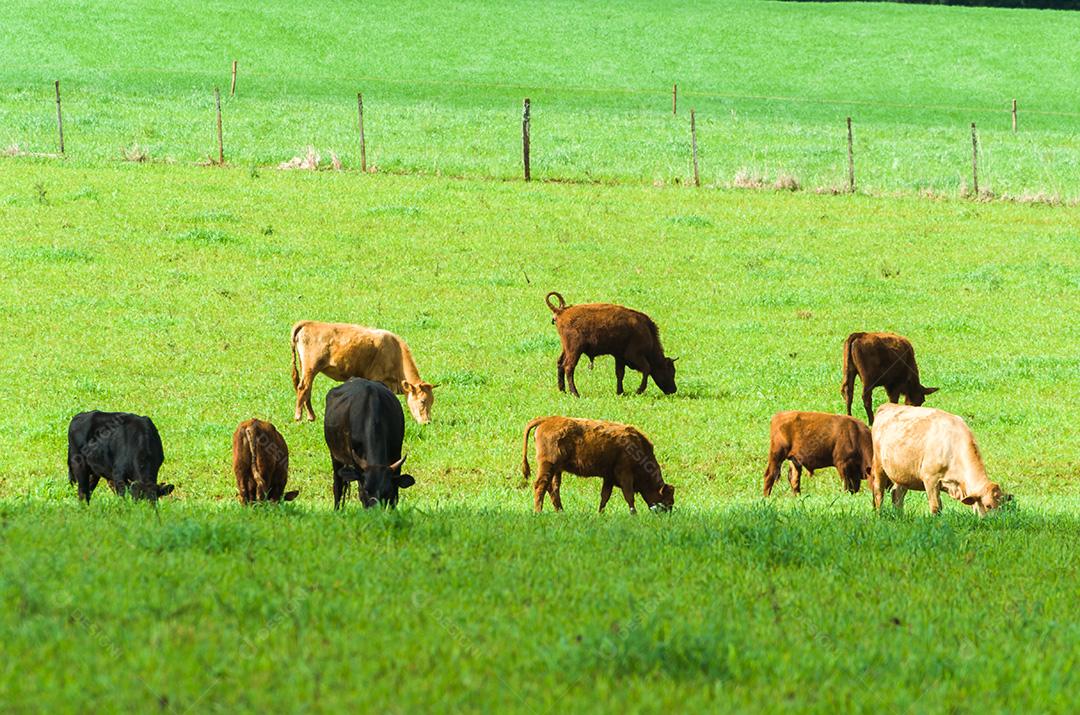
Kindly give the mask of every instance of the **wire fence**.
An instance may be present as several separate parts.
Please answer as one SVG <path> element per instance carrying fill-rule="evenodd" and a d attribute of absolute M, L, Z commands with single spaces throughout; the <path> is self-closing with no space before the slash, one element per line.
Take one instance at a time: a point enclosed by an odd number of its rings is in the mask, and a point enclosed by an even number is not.
<path fill-rule="evenodd" d="M 158 153 L 179 149 L 181 159 L 210 164 L 239 163 L 309 169 L 328 167 L 404 173 L 450 174 L 476 178 L 640 183 L 644 181 L 751 187 L 810 188 L 831 192 L 897 189 L 991 197 L 999 184 L 1013 193 L 1057 200 L 1080 184 L 1080 148 L 1067 130 L 1052 136 L 1040 127 L 1037 142 L 1025 125 L 1028 117 L 1080 119 L 1080 113 L 1024 106 L 1010 98 L 995 107 L 710 91 L 673 85 L 663 88 L 585 86 L 390 77 L 358 74 L 349 78 L 265 71 L 234 62 L 229 73 L 143 66 L 96 66 L 89 79 L 55 83 L 56 151 L 41 147 L 47 117 L 34 87 L 0 104 L 0 122 L 9 124 L 8 155 L 114 157 L 134 161 L 159 159 Z M 429 101 L 438 104 L 447 91 L 484 91 L 531 96 L 531 111 L 519 104 L 520 120 L 510 121 L 510 104 L 477 105 L 440 113 L 422 106 L 425 88 L 444 91 Z M 818 120 L 802 125 L 777 113 L 748 111 L 750 103 L 866 110 L 876 121 L 861 125 L 857 115 L 853 139 L 850 116 L 837 115 L 833 126 Z M 940 113 L 943 118 L 922 126 L 924 137 L 890 135 L 879 118 L 891 112 Z M 325 117 L 301 116 L 309 106 L 283 90 L 286 86 L 322 89 L 320 97 L 341 97 L 340 105 Z M 348 120 L 346 87 L 408 87 L 415 96 L 362 99 L 359 92 Z M 125 76 L 188 78 L 193 96 L 181 96 L 177 86 L 125 87 Z M 633 97 L 645 100 L 627 108 L 566 101 L 571 96 Z M 308 136 L 286 149 L 266 137 L 277 133 Z M 326 157 L 303 147 L 325 146 L 324 139 L 346 149 Z M 965 160 L 959 135 L 971 123 L 973 134 Z M 154 106 L 136 107 L 148 90 Z M 956 118 L 981 116 L 985 127 Z M 921 177 L 904 163 L 926 165 Z M 31 74 L 42 75 L 58 68 L 36 67 Z M 213 107 L 209 123 L 199 103 Z M 993 142 L 979 136 L 992 126 Z M 261 105 L 244 104 L 243 97 L 254 97 Z M 28 105 L 33 104 L 33 120 L 25 119 Z M 154 151 L 139 149 L 141 137 Z M 533 122 L 544 126 L 536 136 Z M 881 180 L 891 170 L 897 177 Z"/>

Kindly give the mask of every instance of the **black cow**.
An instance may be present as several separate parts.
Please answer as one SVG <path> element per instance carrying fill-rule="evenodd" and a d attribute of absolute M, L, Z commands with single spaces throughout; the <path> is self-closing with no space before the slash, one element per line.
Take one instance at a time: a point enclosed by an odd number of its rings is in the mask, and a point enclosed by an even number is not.
<path fill-rule="evenodd" d="M 334 495 L 335 509 L 339 508 L 350 482 L 359 481 L 359 496 L 368 508 L 376 503 L 393 506 L 397 503 L 399 490 L 413 485 L 415 481 L 411 475 L 400 473 L 405 459 L 401 456 L 404 433 L 404 416 L 400 402 L 384 384 L 360 378 L 352 378 L 327 393 L 324 426 L 324 435 L 331 454 L 334 476 Z"/>
<path fill-rule="evenodd" d="M 77 414 L 70 422 L 68 437 L 68 457 L 69 481 L 77 486 L 79 497 L 89 503 L 91 495 L 103 476 L 116 494 L 121 495 L 129 492 L 133 498 L 143 498 L 153 500 L 171 493 L 174 488 L 171 484 L 158 485 L 157 479 L 164 457 L 160 435 L 150 418 L 132 414 L 92 411 Z"/>

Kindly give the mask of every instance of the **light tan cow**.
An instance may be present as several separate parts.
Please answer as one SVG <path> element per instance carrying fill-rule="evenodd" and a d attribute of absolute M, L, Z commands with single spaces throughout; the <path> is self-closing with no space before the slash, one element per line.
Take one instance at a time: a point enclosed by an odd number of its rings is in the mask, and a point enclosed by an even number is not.
<path fill-rule="evenodd" d="M 989 480 L 972 433 L 961 417 L 936 409 L 885 403 L 877 409 L 872 431 L 874 455 L 870 478 L 874 508 L 879 509 L 886 490 L 893 486 L 892 500 L 896 509 L 902 509 L 905 495 L 909 489 L 926 491 L 931 512 L 935 514 L 941 510 L 940 491 L 944 490 L 952 497 L 972 507 L 979 516 L 1013 498 L 1004 493 L 999 485 Z"/>
<path fill-rule="evenodd" d="M 343 382 L 352 377 L 360 377 L 383 383 L 395 394 L 405 394 L 408 407 L 414 418 L 420 424 L 428 424 L 434 399 L 433 390 L 435 386 L 420 377 L 409 347 L 403 339 L 388 331 L 349 324 L 300 321 L 293 326 L 291 336 L 293 358 L 292 378 L 297 397 L 294 420 L 301 421 L 302 411 L 306 410 L 308 419 L 314 422 L 315 416 L 311 403 L 311 393 L 314 377 L 321 372 L 336 381 Z"/>

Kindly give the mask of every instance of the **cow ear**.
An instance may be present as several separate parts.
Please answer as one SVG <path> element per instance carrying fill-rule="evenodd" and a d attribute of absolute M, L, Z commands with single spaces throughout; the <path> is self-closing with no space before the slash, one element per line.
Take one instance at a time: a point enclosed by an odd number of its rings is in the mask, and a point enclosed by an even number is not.
<path fill-rule="evenodd" d="M 407 455 L 402 457 L 396 462 L 392 464 L 387 467 L 392 471 L 399 471 L 405 462 Z"/>
<path fill-rule="evenodd" d="M 283 501 L 287 501 L 286 502 L 294 500 L 298 495 L 298 489 L 293 491 L 287 492 L 283 495 Z"/>
<path fill-rule="evenodd" d="M 923 390 L 924 395 L 932 394 L 939 391 L 940 387 L 924 387 Z"/>
<path fill-rule="evenodd" d="M 170 495 L 174 490 L 174 485 L 170 484 L 166 484 L 162 485 L 157 485 L 158 497 Z"/>
<path fill-rule="evenodd" d="M 403 393 L 408 394 L 413 391 L 413 386 L 406 380 L 402 380 L 401 386 Z"/>
<path fill-rule="evenodd" d="M 979 497 L 972 495 L 967 495 L 960 501 L 966 505 L 972 505 L 979 501 Z"/>
<path fill-rule="evenodd" d="M 408 474 L 400 474 L 395 478 L 395 482 L 399 488 L 407 488 L 415 484 L 415 480 L 413 476 Z"/>
<path fill-rule="evenodd" d="M 369 466 L 367 460 L 364 458 L 360 458 L 357 465 L 362 472 L 367 471 Z"/>
<path fill-rule="evenodd" d="M 677 357 L 673 357 L 675 358 L 670 358 L 671 362 L 673 363 L 679 360 L 681 358 Z"/>

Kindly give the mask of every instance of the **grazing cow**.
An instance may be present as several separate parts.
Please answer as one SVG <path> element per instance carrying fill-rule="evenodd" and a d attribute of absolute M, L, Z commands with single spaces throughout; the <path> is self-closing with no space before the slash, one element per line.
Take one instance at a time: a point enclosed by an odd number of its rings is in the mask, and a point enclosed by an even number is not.
<path fill-rule="evenodd" d="M 815 470 L 834 466 L 841 475 L 843 486 L 851 493 L 858 493 L 862 479 L 868 478 L 872 464 L 873 449 L 870 429 L 854 417 L 816 412 L 786 411 L 773 415 L 770 425 L 770 443 L 768 464 L 764 474 L 764 496 L 768 497 L 779 474 L 784 460 L 790 460 L 789 482 L 795 495 L 801 494 L 801 470 L 805 467 L 812 477 Z"/>
<path fill-rule="evenodd" d="M 298 491 L 284 492 L 288 476 L 288 450 L 284 438 L 270 422 L 254 419 L 240 423 L 233 435 L 233 468 L 236 479 L 239 501 L 245 505 L 255 501 L 290 501 L 296 498 Z"/>
<path fill-rule="evenodd" d="M 91 411 L 77 414 L 70 422 L 68 437 L 68 466 L 70 483 L 77 485 L 78 497 L 88 502 L 100 479 L 104 477 L 116 494 L 121 495 L 129 492 L 133 498 L 155 500 L 159 497 L 170 494 L 175 487 L 171 484 L 158 485 L 157 480 L 164 457 L 160 435 L 150 418 L 132 414 Z"/>
<path fill-rule="evenodd" d="M 617 394 L 623 394 L 623 379 L 627 366 L 642 373 L 642 380 L 636 394 L 644 393 L 650 376 L 663 393 L 671 395 L 676 392 L 675 375 L 675 358 L 666 358 L 661 344 L 657 325 L 644 313 L 621 306 L 603 303 L 568 305 L 558 292 L 550 292 L 545 300 L 553 315 L 553 322 L 557 327 L 562 347 L 557 366 L 559 391 L 564 391 L 568 380 L 571 395 L 579 396 L 574 377 L 577 364 L 583 354 L 591 361 L 597 356 L 610 355 L 614 356 L 617 382 Z M 559 302 L 557 306 L 552 301 L 553 297 Z"/>
<path fill-rule="evenodd" d="M 931 512 L 935 514 L 941 510 L 940 492 L 943 488 L 950 496 L 973 508 L 980 516 L 1012 498 L 996 483 L 989 481 L 977 446 L 972 433 L 962 418 L 941 410 L 885 403 L 877 411 L 877 419 L 872 428 L 874 455 L 871 482 L 874 509 L 879 509 L 885 492 L 891 487 L 894 507 L 901 511 L 906 493 L 909 489 L 926 491 Z"/>
<path fill-rule="evenodd" d="M 845 341 L 843 351 L 843 380 L 841 392 L 845 399 L 847 415 L 851 415 L 855 378 L 857 373 L 863 385 L 862 398 L 869 423 L 873 424 L 872 392 L 877 387 L 884 387 L 890 402 L 897 403 L 901 394 L 905 395 L 905 404 L 919 406 L 923 404 L 926 396 L 937 391 L 937 387 L 926 387 L 921 384 L 913 348 L 908 338 L 892 333 L 869 333 L 857 332 L 849 335 Z"/>
<path fill-rule="evenodd" d="M 436 386 L 421 379 L 409 347 L 403 339 L 388 331 L 347 324 L 300 321 L 293 326 L 291 336 L 293 361 L 292 366 L 292 379 L 297 398 L 294 420 L 301 420 L 302 409 L 306 409 L 308 419 L 314 422 L 315 416 L 311 402 L 312 381 L 320 372 L 337 381 L 345 381 L 352 377 L 361 377 L 382 383 L 394 393 L 406 395 L 406 401 L 415 420 L 421 424 L 429 423 L 434 397 L 433 390 Z M 296 364 L 299 357 L 300 371 Z"/>
<path fill-rule="evenodd" d="M 634 492 L 640 494 L 651 509 L 667 511 L 674 505 L 674 487 L 664 482 L 650 441 L 633 426 L 611 422 L 551 416 L 532 420 L 525 428 L 522 469 L 525 480 L 529 479 L 528 445 L 529 433 L 535 429 L 536 456 L 539 466 L 539 473 L 534 484 L 534 510 L 541 512 L 545 493 L 550 493 L 553 506 L 558 511 L 562 510 L 560 492 L 562 472 L 567 471 L 583 477 L 597 476 L 603 478 L 599 511 L 603 512 L 615 485 L 619 486 L 632 514 L 636 512 Z"/>
<path fill-rule="evenodd" d="M 404 418 L 401 405 L 391 391 L 382 383 L 360 378 L 352 378 L 327 393 L 324 426 L 325 439 L 331 454 L 334 479 L 333 486 L 335 509 L 339 508 L 351 481 L 358 481 L 358 495 L 366 507 L 380 504 L 393 506 L 397 503 L 399 490 L 413 485 L 415 481 L 411 475 L 400 473 L 406 459 L 401 455 L 404 432 Z"/>

